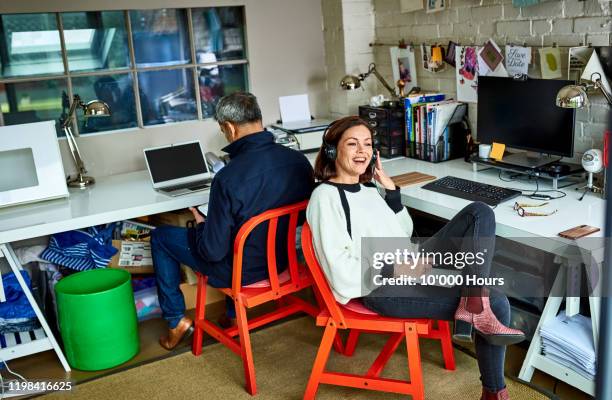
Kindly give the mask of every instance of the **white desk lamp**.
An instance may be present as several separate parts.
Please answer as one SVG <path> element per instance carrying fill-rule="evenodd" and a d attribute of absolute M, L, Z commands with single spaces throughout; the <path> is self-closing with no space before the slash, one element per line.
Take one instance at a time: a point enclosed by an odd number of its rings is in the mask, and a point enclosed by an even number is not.
<path fill-rule="evenodd" d="M 78 106 L 83 110 L 85 118 L 96 117 L 106 117 L 112 115 L 109 106 L 104 102 L 100 100 L 95 100 L 85 103 L 81 100 L 78 94 L 75 94 L 68 115 L 62 124 L 62 128 L 65 134 L 77 171 L 77 175 L 72 178 L 68 175 L 67 180 L 68 187 L 77 187 L 83 189 L 95 183 L 95 178 L 85 175 L 87 172 L 75 139 L 70 127 L 72 120 Z"/>

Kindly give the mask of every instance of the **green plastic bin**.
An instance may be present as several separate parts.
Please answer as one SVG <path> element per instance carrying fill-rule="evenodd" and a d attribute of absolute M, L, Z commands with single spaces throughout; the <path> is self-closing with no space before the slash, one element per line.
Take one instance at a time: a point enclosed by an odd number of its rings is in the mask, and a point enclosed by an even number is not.
<path fill-rule="evenodd" d="M 132 358 L 139 350 L 138 326 L 130 273 L 121 269 L 98 269 L 76 273 L 62 279 L 55 286 L 60 329 L 68 362 L 75 369 L 90 371 L 100 370 L 116 366 Z"/>

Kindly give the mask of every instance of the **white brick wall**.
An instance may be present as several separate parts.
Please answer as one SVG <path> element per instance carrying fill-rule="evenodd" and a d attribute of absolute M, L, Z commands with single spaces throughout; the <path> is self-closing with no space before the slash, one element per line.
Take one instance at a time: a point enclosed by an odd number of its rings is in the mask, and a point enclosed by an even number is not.
<path fill-rule="evenodd" d="M 392 43 L 402 38 L 417 45 L 423 42 L 430 44 L 437 41 L 445 45 L 450 39 L 463 44 L 481 44 L 491 36 L 500 46 L 509 43 L 526 44 L 532 46 L 549 46 L 555 43 L 559 46 L 572 46 L 588 43 L 599 46 L 612 44 L 612 15 L 603 12 L 597 0 L 549 0 L 535 6 L 523 8 L 514 8 L 511 0 L 449 0 L 450 7 L 443 12 L 430 14 L 422 11 L 400 14 L 399 0 L 373 0 L 375 23 L 375 37 L 378 42 Z M 580 111 L 577 115 L 575 148 L 577 153 L 601 144 L 604 129 L 609 108 L 603 99 L 595 99 L 589 111 Z M 443 91 L 451 96 L 456 96 L 455 70 L 449 66 L 444 73 L 432 74 L 419 67 L 417 73 L 420 86 L 426 89 Z M 383 76 L 391 82 L 391 72 L 388 47 L 376 47 L 374 58 Z M 469 109 L 471 122 L 476 128 L 476 105 L 471 103 Z M 562 68 L 567 69 L 567 48 L 561 47 Z M 536 53 L 534 68 L 529 72 L 538 75 L 539 59 Z M 348 112 L 357 111 L 349 107 Z M 384 90 L 379 86 L 378 93 Z"/>

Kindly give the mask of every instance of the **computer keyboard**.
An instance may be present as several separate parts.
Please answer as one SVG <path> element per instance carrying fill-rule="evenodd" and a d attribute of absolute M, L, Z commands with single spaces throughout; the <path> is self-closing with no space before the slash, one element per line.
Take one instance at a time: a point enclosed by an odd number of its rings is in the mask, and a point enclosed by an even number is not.
<path fill-rule="evenodd" d="M 428 190 L 472 201 L 480 201 L 492 206 L 496 205 L 507 200 L 520 196 L 521 192 L 516 190 L 508 189 L 492 185 L 485 184 L 451 176 L 447 176 L 424 185 L 422 188 Z"/>

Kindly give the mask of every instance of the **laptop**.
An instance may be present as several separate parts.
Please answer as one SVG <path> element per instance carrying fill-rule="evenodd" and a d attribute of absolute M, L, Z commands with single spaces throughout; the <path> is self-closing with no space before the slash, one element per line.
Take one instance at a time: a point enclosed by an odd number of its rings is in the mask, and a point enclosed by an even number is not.
<path fill-rule="evenodd" d="M 177 196 L 208 189 L 213 177 L 209 170 L 199 141 L 193 141 L 152 148 L 144 149 L 145 160 L 155 190 L 171 196 Z"/>

